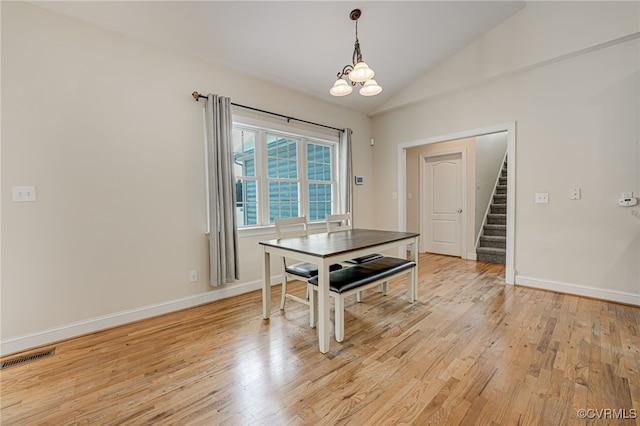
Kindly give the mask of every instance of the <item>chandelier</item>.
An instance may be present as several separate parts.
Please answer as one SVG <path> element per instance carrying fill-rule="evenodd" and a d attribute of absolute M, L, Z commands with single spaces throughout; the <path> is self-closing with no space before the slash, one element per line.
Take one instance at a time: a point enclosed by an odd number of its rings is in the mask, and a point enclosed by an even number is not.
<path fill-rule="evenodd" d="M 360 83 L 362 86 L 358 92 L 364 96 L 373 96 L 378 94 L 382 91 L 382 87 L 373 79 L 375 72 L 363 61 L 358 38 L 358 20 L 361 15 L 360 9 L 353 9 L 350 14 L 350 19 L 355 21 L 355 29 L 356 37 L 353 55 L 352 56 L 352 64 L 347 64 L 337 75 L 337 79 L 329 92 L 334 96 L 344 96 L 351 93 L 356 83 Z M 350 83 L 343 79 L 344 75 L 349 77 Z"/>

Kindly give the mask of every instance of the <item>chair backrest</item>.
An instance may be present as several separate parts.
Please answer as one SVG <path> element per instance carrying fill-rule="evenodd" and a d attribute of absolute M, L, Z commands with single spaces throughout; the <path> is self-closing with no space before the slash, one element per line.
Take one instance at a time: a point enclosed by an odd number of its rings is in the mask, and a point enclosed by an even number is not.
<path fill-rule="evenodd" d="M 283 238 L 294 237 L 307 236 L 307 225 L 306 216 L 299 216 L 301 217 L 285 218 L 275 218 L 275 227 L 278 239 Z"/>
<path fill-rule="evenodd" d="M 348 230 L 352 229 L 351 213 L 344 214 L 326 215 L 327 232 L 332 232 L 339 231 Z"/>

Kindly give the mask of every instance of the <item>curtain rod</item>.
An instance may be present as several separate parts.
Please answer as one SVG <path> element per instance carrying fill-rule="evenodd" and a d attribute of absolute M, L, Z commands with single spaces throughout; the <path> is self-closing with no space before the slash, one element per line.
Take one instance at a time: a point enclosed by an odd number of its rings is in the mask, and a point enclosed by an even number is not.
<path fill-rule="evenodd" d="M 326 128 L 342 132 L 345 130 L 330 126 L 296 118 L 256 108 L 235 103 L 231 102 L 231 105 L 242 108 L 258 112 L 272 115 L 287 119 L 287 123 L 292 120 L 308 124 Z M 192 93 L 192 97 L 198 102 L 199 98 L 207 99 L 207 96 L 202 95 L 195 91 Z"/>

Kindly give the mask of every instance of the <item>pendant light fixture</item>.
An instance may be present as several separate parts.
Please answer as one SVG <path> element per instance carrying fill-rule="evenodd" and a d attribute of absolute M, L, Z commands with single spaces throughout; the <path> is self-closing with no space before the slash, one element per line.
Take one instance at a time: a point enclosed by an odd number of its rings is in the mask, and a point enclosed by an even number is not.
<path fill-rule="evenodd" d="M 356 83 L 360 83 L 363 87 L 358 92 L 364 96 L 373 96 L 378 94 L 382 91 L 382 87 L 373 79 L 375 72 L 363 61 L 358 38 L 358 20 L 361 15 L 361 9 L 353 9 L 350 14 L 350 19 L 355 21 L 356 37 L 353 55 L 352 56 L 352 64 L 348 64 L 337 75 L 337 79 L 329 92 L 334 96 L 344 96 L 351 93 Z M 349 83 L 342 77 L 348 76 L 350 81 Z"/>

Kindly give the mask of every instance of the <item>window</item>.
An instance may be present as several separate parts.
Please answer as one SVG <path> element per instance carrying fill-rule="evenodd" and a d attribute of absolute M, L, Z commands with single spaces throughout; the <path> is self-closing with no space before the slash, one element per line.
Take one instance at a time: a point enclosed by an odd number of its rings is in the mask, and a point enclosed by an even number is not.
<path fill-rule="evenodd" d="M 274 218 L 287 218 L 299 216 L 300 206 L 300 197 L 298 165 L 298 147 L 299 141 L 282 136 L 267 133 L 266 137 L 267 151 L 267 172 L 268 192 L 269 214 L 269 223 L 274 223 Z"/>
<path fill-rule="evenodd" d="M 327 214 L 331 214 L 336 204 L 337 191 L 336 172 L 336 141 L 318 139 L 234 123 L 233 136 L 236 185 L 236 213 L 239 227 L 266 226 L 274 223 L 274 218 L 286 218 L 306 215 L 309 221 L 324 221 Z"/>
<path fill-rule="evenodd" d="M 331 147 L 319 144 L 311 143 L 307 143 L 307 173 L 309 200 L 309 210 L 308 221 L 320 220 L 324 220 L 326 215 L 332 213 L 333 197 L 333 189 L 334 185 L 332 181 L 332 162 Z"/>
<path fill-rule="evenodd" d="M 234 155 L 234 172 L 236 179 L 236 212 L 238 227 L 257 224 L 258 216 L 258 198 L 256 170 L 256 153 L 255 149 L 256 133 L 251 131 L 233 128 L 233 133 Z"/>

